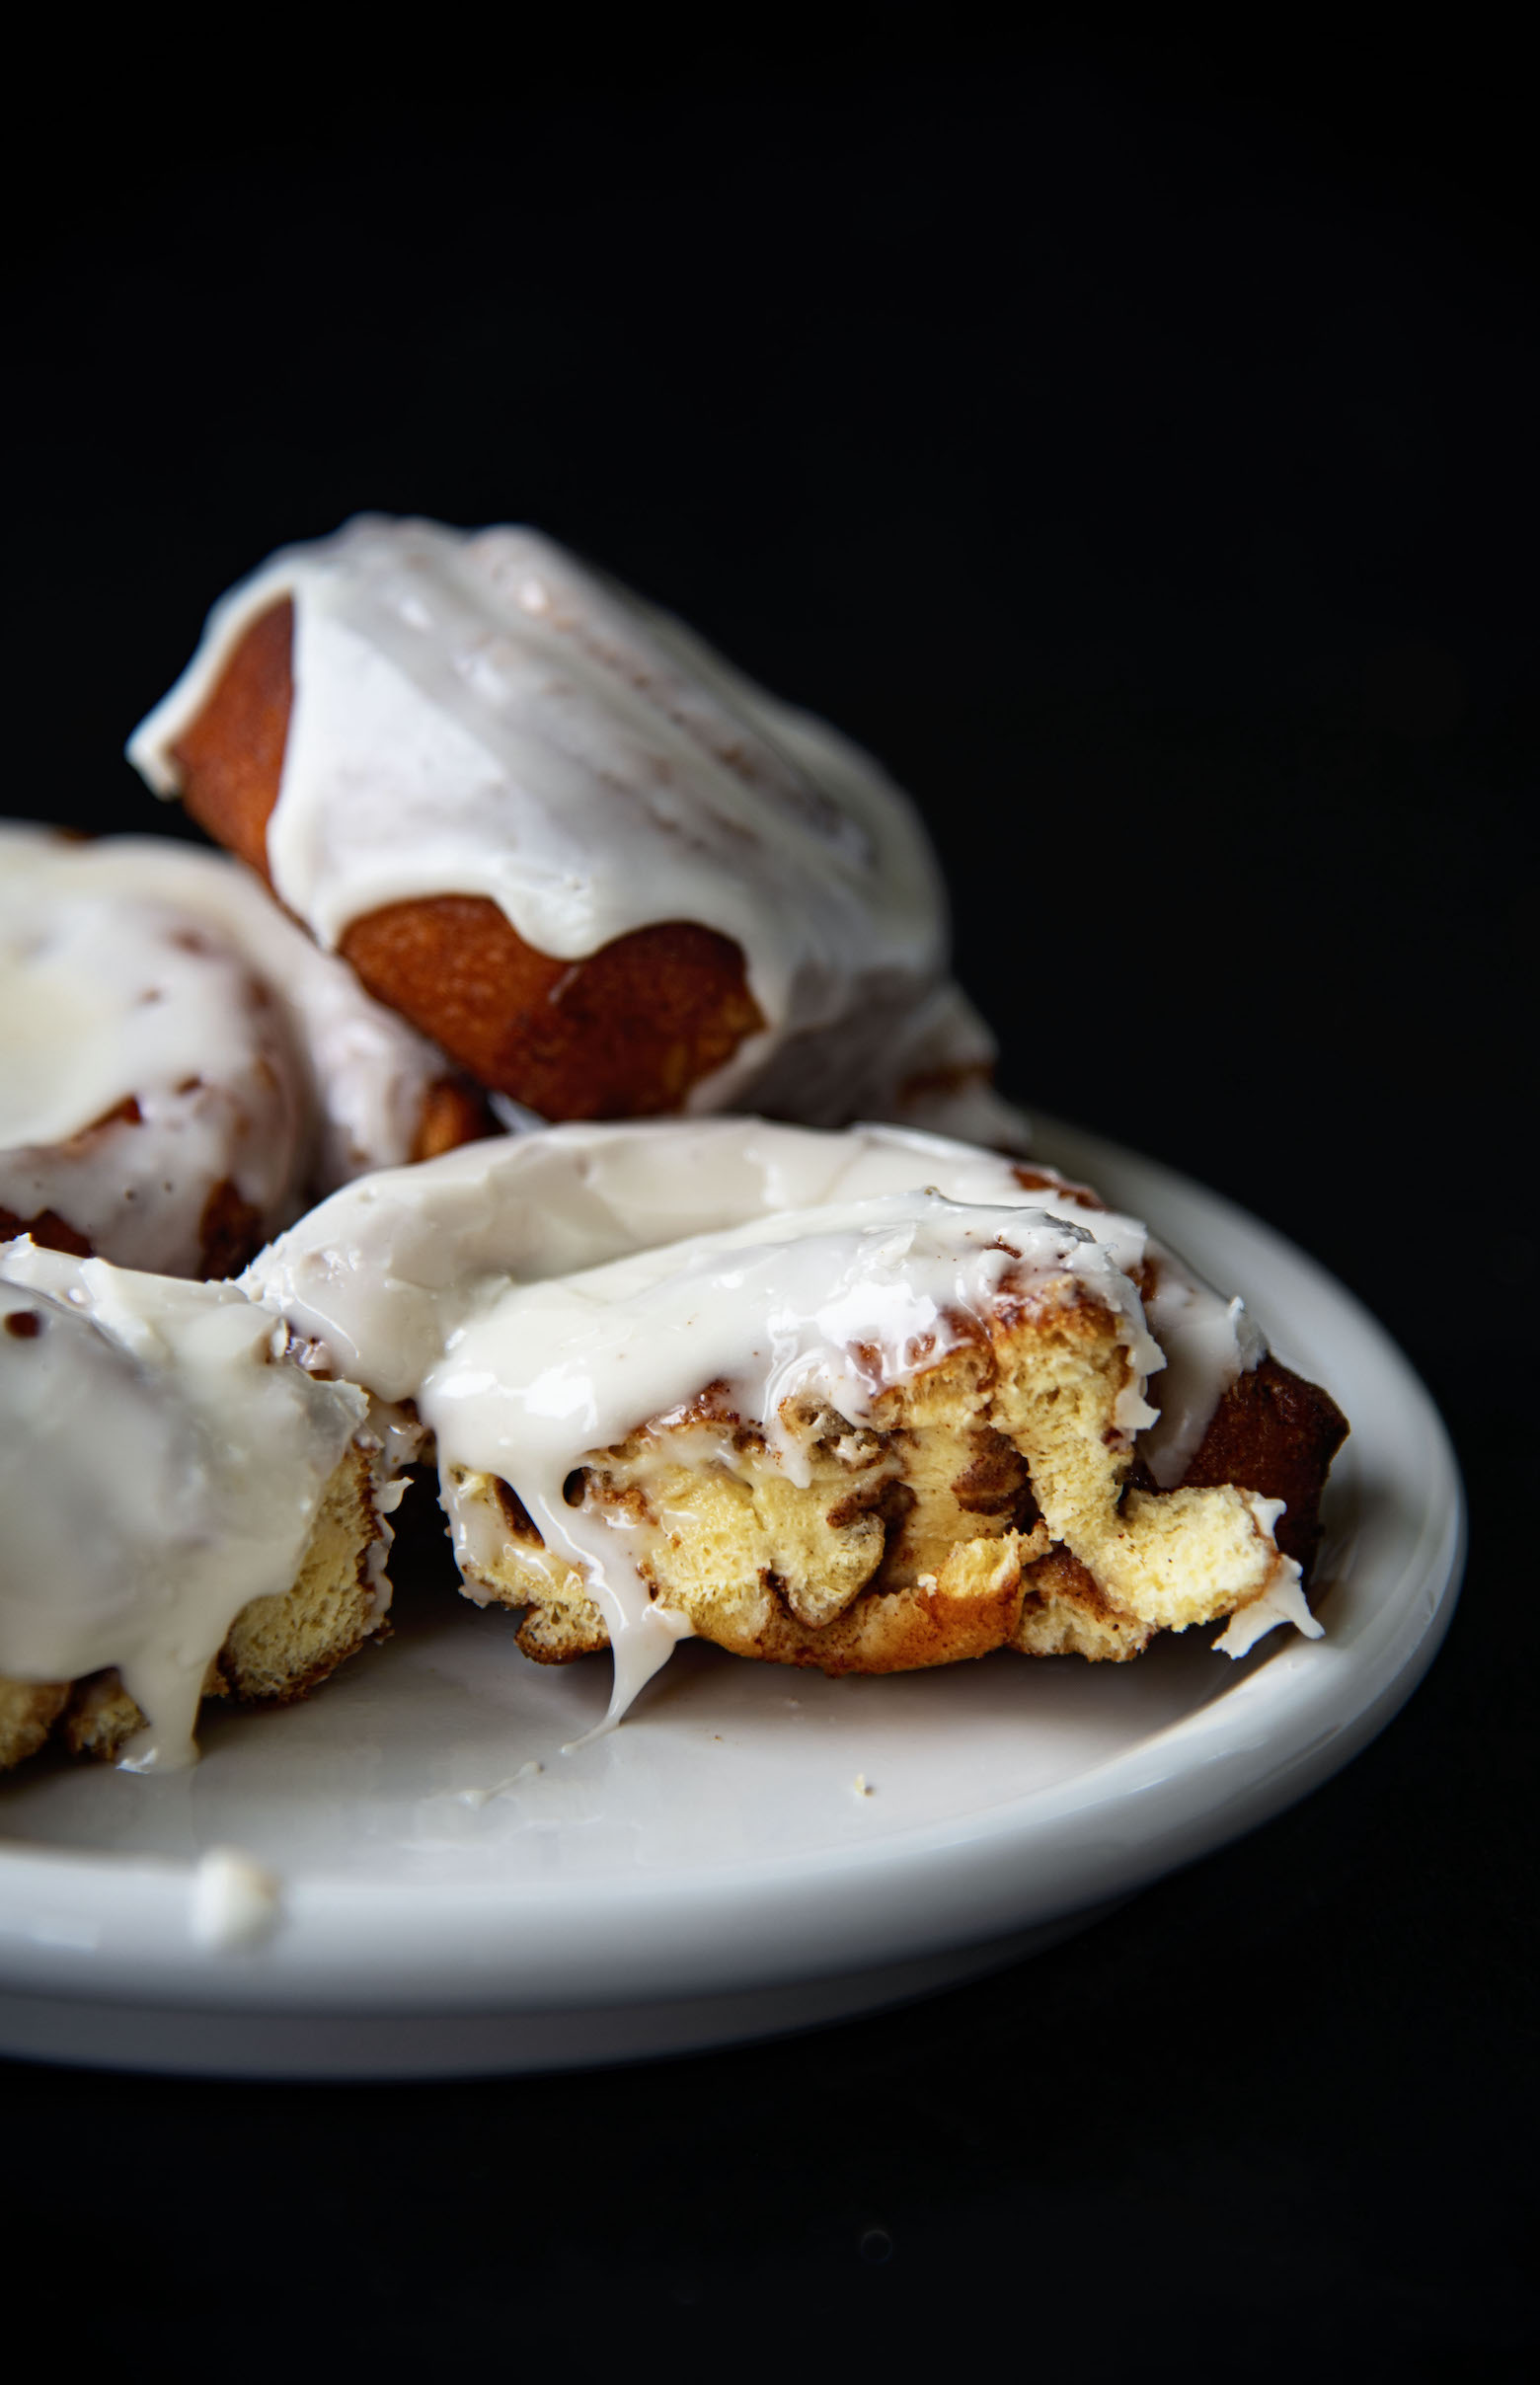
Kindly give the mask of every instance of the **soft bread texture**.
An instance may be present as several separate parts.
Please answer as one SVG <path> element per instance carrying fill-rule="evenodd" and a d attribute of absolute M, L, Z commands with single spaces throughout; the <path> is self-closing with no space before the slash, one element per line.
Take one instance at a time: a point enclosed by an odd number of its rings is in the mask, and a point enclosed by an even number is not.
<path fill-rule="evenodd" d="M 746 985 L 743 954 L 729 938 L 691 921 L 673 921 L 636 930 L 575 964 L 534 950 L 488 898 L 470 894 L 428 896 L 382 907 L 351 924 L 340 947 L 371 994 L 400 1012 L 483 1084 L 554 1119 L 652 1116 L 679 1109 L 694 1085 L 718 1069 L 764 1021 Z M 278 799 L 292 696 L 293 604 L 285 598 L 261 615 L 239 640 L 201 712 L 173 744 L 187 809 L 208 832 L 270 882 L 266 826 Z"/>
<path fill-rule="evenodd" d="M 253 1600 L 237 1617 L 204 1680 L 202 1696 L 248 1703 L 286 1703 L 305 1694 L 388 1626 L 380 1614 L 371 1554 L 385 1533 L 376 1503 L 375 1464 L 371 1453 L 355 1444 L 346 1452 L 329 1482 L 294 1580 L 288 1591 Z M 0 1771 L 16 1766 L 52 1738 L 77 1755 L 114 1759 L 146 1720 L 112 1669 L 78 1682 L 33 1684 L 0 1677 Z"/>
<path fill-rule="evenodd" d="M 653 1419 L 619 1445 L 590 1453 L 569 1480 L 566 1496 L 628 1529 L 653 1599 L 735 1654 L 846 1673 L 908 1670 L 982 1654 L 997 1647 L 1117 1662 L 1138 1655 L 1156 1632 L 1216 1620 L 1263 1594 L 1283 1573 L 1268 1506 L 1285 1481 L 1296 1500 L 1293 1544 L 1309 1558 L 1321 1484 L 1347 1426 L 1328 1397 L 1270 1360 L 1226 1394 L 1183 1487 L 1163 1493 L 1140 1481 L 1115 1412 L 1129 1380 L 1129 1356 L 1112 1313 L 1064 1277 L 1023 1285 L 943 1359 L 882 1392 L 864 1423 L 796 1397 L 778 1415 L 803 1486 L 715 1384 L 686 1409 Z M 578 1571 L 546 1546 L 513 1490 L 493 1476 L 461 1473 L 450 1487 L 456 1506 L 480 1519 L 461 1539 L 469 1593 L 524 1610 L 518 1645 L 537 1661 L 562 1662 L 609 1644 L 603 1619 Z"/>

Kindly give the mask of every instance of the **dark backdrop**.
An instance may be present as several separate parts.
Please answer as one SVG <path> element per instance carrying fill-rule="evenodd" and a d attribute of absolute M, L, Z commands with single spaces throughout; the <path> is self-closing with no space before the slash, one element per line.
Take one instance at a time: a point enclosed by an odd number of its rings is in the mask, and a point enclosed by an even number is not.
<path fill-rule="evenodd" d="M 957 898 L 959 972 L 1000 1032 L 1008 1089 L 1166 1158 L 1251 1205 L 1322 1258 L 1384 1318 L 1433 1385 L 1459 1441 L 1476 1514 L 1467 1595 L 1431 1678 L 1374 1748 L 1299 1809 L 1030 1965 L 908 2011 L 771 2046 L 600 2076 L 422 2088 L 271 2089 L 0 2071 L 21 2182 L 12 2253 L 85 2244 L 113 2343 L 266 2376 L 274 2337 L 398 2370 L 660 2354 L 685 2367 L 973 2361 L 991 2320 L 1013 2328 L 1016 2357 L 1077 2374 L 1518 2374 L 1525 2059 L 1520 2032 L 1528 1499 L 1535 1253 L 1519 1128 L 1528 1106 L 1535 369 L 1518 64 L 1474 24 L 1346 45 L 1298 21 L 1270 56 L 1187 36 L 977 38 L 891 9 L 840 37 L 748 29 L 697 50 L 639 32 L 616 47 L 442 57 L 344 69 L 263 44 L 175 106 L 142 47 L 120 60 L 133 105 L 80 93 L 68 58 L 33 90 L 44 137 L 13 157 L 10 811 L 178 834 L 117 756 L 125 733 L 184 662 L 210 598 L 278 542 L 323 532 L 359 506 L 540 523 L 686 615 L 751 670 L 868 741 L 925 807 Z"/>

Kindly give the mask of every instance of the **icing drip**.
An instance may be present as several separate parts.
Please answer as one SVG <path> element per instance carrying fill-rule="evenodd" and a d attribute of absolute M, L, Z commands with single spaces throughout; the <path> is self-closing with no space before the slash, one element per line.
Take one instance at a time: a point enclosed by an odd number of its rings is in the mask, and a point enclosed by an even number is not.
<path fill-rule="evenodd" d="M 25 1239 L 0 1247 L 0 1505 L 7 1523 L 0 1549 L 0 1674 L 32 1682 L 69 1681 L 113 1666 L 148 1721 L 122 1758 L 129 1770 L 174 1767 L 192 1760 L 192 1728 L 206 1671 L 237 1614 L 253 1599 L 289 1589 L 330 1477 L 368 1413 L 366 1395 L 349 1385 L 318 1382 L 276 1355 L 273 1318 L 230 1286 L 174 1281 L 40 1250 Z"/>
<path fill-rule="evenodd" d="M 1311 1613 L 1302 1588 L 1301 1569 L 1295 1560 L 1280 1555 L 1272 1576 L 1263 1593 L 1238 1607 L 1212 1646 L 1236 1660 L 1248 1654 L 1264 1637 L 1281 1624 L 1290 1623 L 1309 1639 L 1324 1637 L 1324 1627 Z M 1284 1509 L 1284 1502 L 1250 1493 L 1248 1502 L 1261 1530 L 1270 1535 Z"/>
<path fill-rule="evenodd" d="M 839 1123 L 874 1084 L 897 1086 L 886 1064 L 909 1016 L 946 979 L 946 905 L 940 874 L 913 807 L 872 759 L 828 727 L 769 696 L 684 628 L 531 530 L 502 527 L 470 534 L 424 521 L 359 516 L 331 539 L 281 551 L 216 606 L 190 668 L 130 740 L 129 756 L 159 794 L 178 792 L 172 745 L 202 709 L 239 638 L 261 614 L 285 597 L 294 605 L 293 699 L 278 801 L 268 825 L 269 862 L 281 899 L 329 947 L 351 922 L 393 902 L 445 893 L 486 895 L 539 952 L 576 962 L 636 928 L 685 918 L 716 930 L 738 945 L 766 1027 L 689 1096 L 689 1108 L 786 1108 L 818 1123 Z M 990 1048 L 987 1031 L 957 995 L 947 1059 L 962 1068 Z"/>
<path fill-rule="evenodd" d="M 1157 1484 L 1165 1489 L 1179 1483 L 1200 1444 L 1219 1398 L 1242 1374 L 1253 1370 L 1266 1353 L 1266 1342 L 1239 1297 L 1225 1303 L 1157 1245 L 1151 1244 L 1153 1286 L 1145 1295 L 1149 1326 L 1167 1355 L 1160 1420 L 1141 1443 L 1141 1451 Z"/>

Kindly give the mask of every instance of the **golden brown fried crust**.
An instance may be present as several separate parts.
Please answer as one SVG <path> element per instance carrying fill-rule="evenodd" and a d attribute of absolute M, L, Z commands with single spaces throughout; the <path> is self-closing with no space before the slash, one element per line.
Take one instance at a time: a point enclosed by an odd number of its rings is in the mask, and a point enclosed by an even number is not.
<path fill-rule="evenodd" d="M 39 1246 L 86 1259 L 95 1255 L 92 1243 L 75 1225 L 49 1206 L 25 1219 L 0 1203 L 0 1242 L 26 1233 Z M 142 1115 L 137 1099 L 131 1095 L 68 1139 L 61 1148 L 80 1152 L 105 1135 L 140 1123 Z"/>
<path fill-rule="evenodd" d="M 476 895 L 440 895 L 389 905 L 350 924 L 341 948 L 370 992 L 416 1025 L 481 1083 L 557 1119 L 659 1115 L 678 1109 L 693 1086 L 726 1062 L 764 1020 L 747 987 L 743 955 L 733 941 L 692 921 L 672 921 L 637 930 L 574 964 L 530 948 L 491 900 Z M 292 693 L 292 605 L 286 598 L 259 617 L 238 642 L 204 709 L 174 744 L 188 810 L 210 834 L 270 881 L 265 830 L 278 795 Z"/>
<path fill-rule="evenodd" d="M 1269 1356 L 1223 1393 L 1200 1445 L 1182 1480 L 1182 1488 L 1201 1489 L 1235 1482 L 1264 1497 L 1286 1501 L 1274 1534 L 1278 1547 L 1301 1565 L 1307 1579 L 1320 1535 L 1319 1508 L 1330 1466 L 1349 1427 L 1331 1396 Z"/>
<path fill-rule="evenodd" d="M 265 830 L 278 794 L 292 694 L 293 605 L 286 598 L 257 618 L 239 642 L 206 706 L 170 748 L 184 779 L 184 802 L 190 814 L 216 840 L 269 880 Z"/>
<path fill-rule="evenodd" d="M 199 1218 L 199 1271 L 205 1279 L 227 1278 L 241 1271 L 265 1242 L 262 1213 L 242 1196 L 233 1182 L 223 1178 L 211 1188 Z"/>
<path fill-rule="evenodd" d="M 1013 1167 L 1012 1173 L 1019 1186 L 1025 1191 L 1045 1190 L 1060 1197 L 1067 1197 L 1080 1206 L 1100 1212 L 1106 1212 L 1107 1204 L 1091 1188 L 1068 1181 L 1059 1176 L 1023 1163 Z"/>
<path fill-rule="evenodd" d="M 742 953 L 730 939 L 692 922 L 667 922 L 633 931 L 578 962 L 560 962 L 527 946 L 495 903 L 483 896 L 444 895 L 385 906 L 350 925 L 340 947 L 369 991 L 436 1041 L 478 1080 L 554 1119 L 652 1116 L 677 1110 L 694 1085 L 724 1063 L 763 1019 L 746 986 Z"/>
<path fill-rule="evenodd" d="M 50 1208 L 39 1211 L 30 1218 L 24 1218 L 0 1204 L 0 1242 L 28 1234 L 38 1246 L 85 1259 L 94 1255 L 91 1244 L 77 1229 Z"/>
<path fill-rule="evenodd" d="M 496 1131 L 495 1123 L 480 1092 L 466 1080 L 444 1076 L 428 1086 L 411 1152 L 413 1162 L 425 1160 Z"/>
<path fill-rule="evenodd" d="M 37 1752 L 46 1741 L 70 1695 L 70 1683 L 31 1683 L 0 1677 L 0 1773 L 10 1769 Z"/>
<path fill-rule="evenodd" d="M 224 1178 L 210 1188 L 199 1221 L 199 1272 L 206 1280 L 233 1276 L 255 1256 L 265 1240 L 261 1213 L 243 1198 L 232 1182 Z M 39 1246 L 84 1258 L 95 1256 L 90 1240 L 50 1208 L 24 1219 L 0 1204 L 0 1242 L 26 1233 Z"/>

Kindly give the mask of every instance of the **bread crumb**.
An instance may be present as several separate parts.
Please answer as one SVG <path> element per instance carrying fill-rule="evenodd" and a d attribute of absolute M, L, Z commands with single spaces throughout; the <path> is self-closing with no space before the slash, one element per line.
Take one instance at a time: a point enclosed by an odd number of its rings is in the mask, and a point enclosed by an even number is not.
<path fill-rule="evenodd" d="M 853 1784 L 854 1793 L 863 1798 L 871 1798 L 874 1793 L 873 1788 L 868 1783 L 864 1773 L 858 1773 L 855 1777 Z"/>

